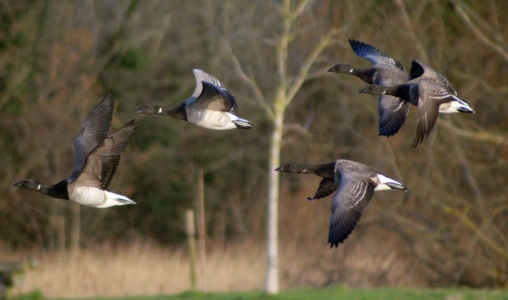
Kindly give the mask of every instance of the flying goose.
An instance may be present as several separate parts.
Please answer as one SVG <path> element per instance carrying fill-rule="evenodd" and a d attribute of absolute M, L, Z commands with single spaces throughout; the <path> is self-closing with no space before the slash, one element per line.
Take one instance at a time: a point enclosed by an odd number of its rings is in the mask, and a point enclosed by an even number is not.
<path fill-rule="evenodd" d="M 432 130 L 436 122 L 439 113 L 473 113 L 475 112 L 470 103 L 466 100 L 457 97 L 457 93 L 444 76 L 434 70 L 429 66 L 420 61 L 414 60 L 410 70 L 409 79 L 406 83 L 390 87 L 379 85 L 370 85 L 359 92 L 363 93 L 367 93 L 379 95 L 392 95 L 403 99 L 418 107 L 418 118 L 417 123 L 416 136 L 411 148 L 415 148 Z"/>
<path fill-rule="evenodd" d="M 32 179 L 26 179 L 14 184 L 15 186 L 40 192 L 55 198 L 73 201 L 83 205 L 100 208 L 104 208 L 116 205 L 136 204 L 135 202 L 125 196 L 106 191 L 120 161 L 121 152 L 125 149 L 131 136 L 135 131 L 138 125 L 136 121 L 132 120 L 120 129 L 108 136 L 107 135 L 111 125 L 114 102 L 113 97 L 107 96 L 92 111 L 83 124 L 74 141 L 75 157 L 73 171 L 69 177 L 54 185 L 40 183 Z"/>
<path fill-rule="evenodd" d="M 250 129 L 254 125 L 249 121 L 238 117 L 237 112 L 238 108 L 234 97 L 230 92 L 225 89 L 219 80 L 199 69 L 193 69 L 196 80 L 196 86 L 195 90 L 191 96 L 181 103 L 170 107 L 162 107 L 158 105 L 146 104 L 139 108 L 136 113 L 151 115 L 164 115 L 183 120 L 202 127 L 215 130 L 222 130 L 238 128 L 239 129 Z"/>
<path fill-rule="evenodd" d="M 358 68 L 345 64 L 337 64 L 328 70 L 328 72 L 343 73 L 354 75 L 366 82 L 370 84 L 376 84 L 386 86 L 391 86 L 405 83 L 408 77 L 408 73 L 400 62 L 389 57 L 380 50 L 368 44 L 351 39 L 349 39 L 350 44 L 356 55 L 369 61 L 373 64 L 372 68 Z M 379 131 L 381 136 L 390 136 L 396 134 L 404 123 L 409 112 L 410 104 L 399 98 L 387 95 L 380 95 L 378 99 L 379 123 Z"/>
<path fill-rule="evenodd" d="M 343 159 L 324 164 L 310 165 L 306 165 L 290 163 L 275 169 L 278 171 L 293 174 L 315 174 L 323 178 L 314 196 L 308 200 L 317 200 L 325 197 L 334 192 L 332 203 L 328 243 L 332 247 L 336 247 L 348 237 L 355 227 L 373 195 L 374 191 L 394 189 L 407 191 L 407 188 L 399 182 L 394 180 L 363 164 L 356 162 Z"/>

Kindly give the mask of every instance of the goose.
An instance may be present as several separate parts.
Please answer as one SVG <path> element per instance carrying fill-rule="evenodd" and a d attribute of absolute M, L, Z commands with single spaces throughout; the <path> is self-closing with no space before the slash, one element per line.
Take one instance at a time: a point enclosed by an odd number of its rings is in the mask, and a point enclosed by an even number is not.
<path fill-rule="evenodd" d="M 374 191 L 387 190 L 393 189 L 407 191 L 407 188 L 401 183 L 388 177 L 364 164 L 349 160 L 340 159 L 329 163 L 312 165 L 307 165 L 291 163 L 282 166 L 276 169 L 276 171 L 293 174 L 313 174 L 323 177 L 313 198 L 308 197 L 308 200 L 317 200 L 334 193 L 332 203 L 328 243 L 330 243 L 330 247 L 338 247 L 339 244 L 344 242 L 356 226 L 373 195 Z"/>
<path fill-rule="evenodd" d="M 350 44 L 356 55 L 371 62 L 373 64 L 372 68 L 358 68 L 345 64 L 337 64 L 328 70 L 328 72 L 351 74 L 370 84 L 376 84 L 386 86 L 391 86 L 407 82 L 408 75 L 404 67 L 400 62 L 389 57 L 380 50 L 368 44 L 353 39 L 349 39 Z M 396 134 L 404 123 L 409 112 L 410 104 L 400 98 L 387 95 L 379 95 L 378 100 L 379 124 L 379 135 L 388 137 Z"/>
<path fill-rule="evenodd" d="M 53 185 L 40 183 L 32 179 L 25 179 L 14 184 L 14 186 L 43 193 L 52 197 L 72 201 L 87 206 L 103 208 L 119 205 L 135 204 L 134 201 L 125 196 L 114 193 L 107 190 L 111 180 L 114 175 L 120 160 L 121 153 L 125 148 L 138 125 L 137 120 L 132 120 L 114 133 L 107 135 L 111 125 L 114 102 L 113 97 L 107 96 L 94 108 L 83 124 L 74 141 L 75 157 L 73 171 L 69 177 Z"/>
<path fill-rule="evenodd" d="M 378 95 L 392 95 L 401 98 L 410 103 L 418 107 L 418 118 L 417 123 L 416 136 L 411 148 L 415 148 L 432 130 L 437 120 L 438 113 L 475 113 L 475 112 L 468 100 L 457 98 L 457 93 L 445 77 L 421 61 L 414 60 L 410 70 L 409 79 L 406 83 L 389 87 L 378 85 L 372 85 L 365 88 L 360 91 L 362 93 L 368 93 Z"/>
<path fill-rule="evenodd" d="M 164 115 L 183 120 L 201 127 L 214 130 L 224 130 L 237 128 L 240 129 L 250 129 L 254 126 L 250 121 L 237 117 L 238 108 L 234 96 L 228 91 L 224 87 L 220 81 L 202 70 L 198 69 L 193 70 L 196 81 L 196 87 L 191 97 L 176 105 L 169 107 L 163 107 L 158 105 L 146 104 L 139 108 L 135 113 L 150 115 Z"/>

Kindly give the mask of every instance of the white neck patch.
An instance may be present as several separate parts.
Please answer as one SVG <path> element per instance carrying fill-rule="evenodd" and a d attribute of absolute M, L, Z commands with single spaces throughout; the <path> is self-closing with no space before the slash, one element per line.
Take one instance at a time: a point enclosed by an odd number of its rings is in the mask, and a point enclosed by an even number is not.
<path fill-rule="evenodd" d="M 159 108 L 158 112 L 156 113 L 162 113 L 162 108 Z"/>
<path fill-rule="evenodd" d="M 39 183 L 37 186 L 37 190 L 40 190 L 41 189 L 41 185 Z"/>

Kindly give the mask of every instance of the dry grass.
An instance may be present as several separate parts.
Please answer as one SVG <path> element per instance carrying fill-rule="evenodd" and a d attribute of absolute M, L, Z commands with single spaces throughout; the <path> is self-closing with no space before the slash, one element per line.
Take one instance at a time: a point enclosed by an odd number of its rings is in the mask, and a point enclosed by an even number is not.
<path fill-rule="evenodd" d="M 337 249 L 330 249 L 326 243 L 328 231 L 330 199 L 309 203 L 304 196 L 313 192 L 314 184 L 308 189 L 281 199 L 281 206 L 287 213 L 280 219 L 280 271 L 281 289 L 343 285 L 354 287 L 377 287 L 381 286 L 408 287 L 426 286 L 424 267 L 398 236 L 377 226 L 368 226 L 369 218 L 375 215 L 375 207 L 370 207 L 371 213 L 365 216 L 348 240 Z M 56 251 L 38 255 L 10 251 L 2 251 L 7 259 L 38 258 L 38 267 L 26 273 L 24 282 L 16 289 L 16 293 L 28 293 L 38 289 L 48 298 L 74 298 L 79 297 L 153 295 L 181 293 L 190 289 L 190 261 L 185 247 L 165 247 L 153 242 L 139 241 L 125 245 L 114 245 L 107 244 L 83 249 L 78 253 L 60 252 Z M 260 290 L 264 288 L 265 255 L 264 243 L 250 240 L 218 246 L 209 240 L 206 262 L 206 292 Z M 306 205 L 294 205 L 295 201 L 300 201 Z"/>
<path fill-rule="evenodd" d="M 36 290 L 42 291 L 45 296 L 51 298 L 62 297 L 66 298 L 108 296 L 154 295 L 179 293 L 190 289 L 189 261 L 186 249 L 174 249 L 160 246 L 154 243 L 144 243 L 139 242 L 128 245 L 120 246 L 104 245 L 80 251 L 76 254 L 54 252 L 48 253 L 40 260 L 37 268 L 27 272 L 25 279 L 16 290 L 17 293 L 26 293 Z M 329 249 L 324 242 L 325 235 L 321 234 L 315 238 L 304 242 L 300 240 L 281 244 L 281 284 L 283 288 L 293 288 L 306 286 L 317 287 L 341 284 L 356 286 L 370 286 L 387 285 L 390 279 L 395 286 L 419 285 L 408 273 L 412 263 L 403 260 L 393 252 L 394 245 L 388 245 L 392 254 L 375 247 L 374 242 L 370 243 L 365 239 L 359 242 L 353 238 L 338 249 Z M 207 291 L 235 291 L 258 290 L 263 289 L 265 264 L 264 246 L 251 242 L 214 248 L 207 254 Z M 17 258 L 11 252 L 10 258 Z"/>
<path fill-rule="evenodd" d="M 48 298 L 63 297 L 67 298 L 80 297 L 145 295 L 170 294 L 182 292 L 190 289 L 189 260 L 185 250 L 165 248 L 151 243 L 135 243 L 130 245 L 118 247 L 104 246 L 83 250 L 74 255 L 54 252 L 46 255 L 39 262 L 39 266 L 26 274 L 24 281 L 15 292 L 22 293 L 27 293 L 34 290 L 40 290 Z M 261 250 L 255 247 L 239 246 L 233 246 L 226 249 L 210 252 L 207 258 L 208 285 L 211 291 L 253 290 L 262 288 L 262 277 L 264 266 L 264 258 Z"/>

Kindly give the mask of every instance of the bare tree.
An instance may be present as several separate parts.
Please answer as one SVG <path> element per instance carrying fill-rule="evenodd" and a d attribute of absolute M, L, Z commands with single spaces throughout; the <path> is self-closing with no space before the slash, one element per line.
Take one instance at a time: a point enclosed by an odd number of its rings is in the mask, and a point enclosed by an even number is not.
<path fill-rule="evenodd" d="M 286 110 L 302 87 L 303 83 L 310 79 L 315 78 L 323 74 L 325 70 L 320 70 L 314 74 L 310 74 L 310 70 L 325 49 L 334 43 L 334 38 L 342 32 L 339 28 L 331 28 L 321 36 L 319 40 L 306 55 L 295 74 L 290 74 L 288 69 L 289 46 L 299 33 L 298 21 L 309 8 L 312 0 L 304 0 L 298 1 L 284 0 L 277 8 L 281 19 L 282 27 L 277 37 L 275 52 L 277 68 L 276 84 L 274 88 L 273 99 L 266 99 L 255 78 L 247 73 L 236 56 L 231 50 L 232 57 L 236 72 L 251 89 L 257 100 L 263 108 L 273 127 L 270 137 L 269 151 L 267 209 L 267 242 L 265 290 L 270 294 L 277 294 L 280 288 L 279 283 L 279 262 L 278 235 L 279 227 L 278 223 L 279 213 L 279 173 L 274 171 L 280 164 L 281 149 L 283 145 L 282 141 L 284 130 L 284 117 Z"/>

